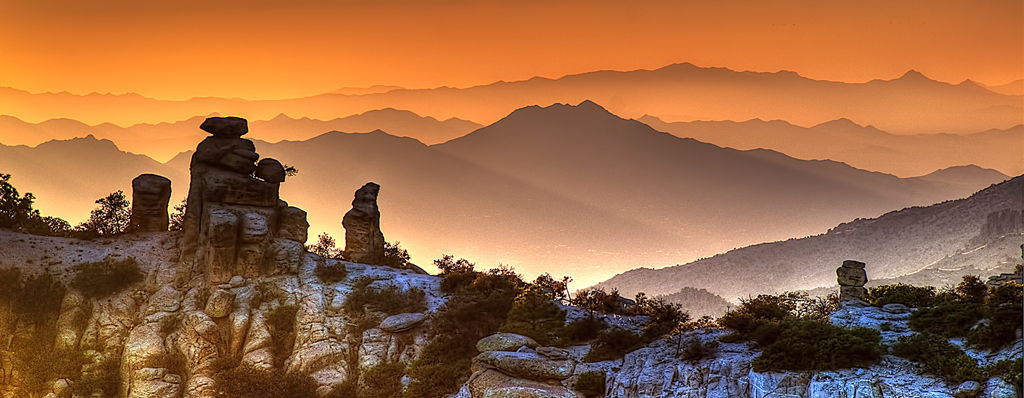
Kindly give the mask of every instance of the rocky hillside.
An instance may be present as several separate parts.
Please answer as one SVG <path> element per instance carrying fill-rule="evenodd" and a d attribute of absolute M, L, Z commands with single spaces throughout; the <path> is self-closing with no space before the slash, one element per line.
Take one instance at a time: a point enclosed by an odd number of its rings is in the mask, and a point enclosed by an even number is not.
<path fill-rule="evenodd" d="M 986 276 L 1010 271 L 1019 260 L 1022 240 L 1021 214 L 1024 198 L 1024 177 L 1017 177 L 978 192 L 968 198 L 940 203 L 932 206 L 907 208 L 870 219 L 859 219 L 838 225 L 824 234 L 798 239 L 749 246 L 687 264 L 661 269 L 638 269 L 622 273 L 596 286 L 607 289 L 617 288 L 625 297 L 640 291 L 650 294 L 670 294 L 685 286 L 702 288 L 731 300 L 754 294 L 804 289 L 834 285 L 834 264 L 856 257 L 868 264 L 870 280 L 893 278 L 930 270 L 964 270 L 950 275 L 944 280 L 955 282 L 960 275 L 970 273 Z"/>

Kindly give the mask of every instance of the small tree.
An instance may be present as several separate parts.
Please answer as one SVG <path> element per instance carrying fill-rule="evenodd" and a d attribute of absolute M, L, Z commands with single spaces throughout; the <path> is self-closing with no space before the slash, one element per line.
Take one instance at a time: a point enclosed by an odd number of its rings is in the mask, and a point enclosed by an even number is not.
<path fill-rule="evenodd" d="M 177 231 L 182 229 L 184 220 L 184 216 L 187 208 L 187 199 L 183 199 L 179 204 L 174 206 L 173 211 L 169 216 L 169 225 L 168 229 L 171 231 Z"/>
<path fill-rule="evenodd" d="M 569 299 L 568 285 L 573 279 L 569 276 L 563 276 L 561 280 L 556 280 L 549 273 L 545 273 L 538 276 L 533 283 L 533 284 L 541 287 L 545 293 L 551 297 L 551 298 L 560 302 L 567 303 Z"/>
<path fill-rule="evenodd" d="M 974 275 L 964 275 L 961 282 L 956 286 L 954 291 L 960 298 L 962 300 L 975 303 L 983 303 L 985 300 L 988 292 L 988 288 L 985 283 L 981 281 L 979 277 Z"/>
<path fill-rule="evenodd" d="M 16 188 L 9 183 L 10 174 L 0 174 L 0 228 L 6 228 L 25 233 L 40 235 L 65 235 L 70 229 L 70 225 L 65 221 L 59 218 L 40 215 L 39 211 L 32 208 L 35 197 L 29 192 L 20 197 Z"/>
<path fill-rule="evenodd" d="M 442 259 L 437 259 L 433 261 L 433 264 L 440 270 L 442 274 L 467 273 L 474 271 L 475 264 L 470 262 L 462 258 L 456 261 L 452 255 L 443 255 Z"/>
<path fill-rule="evenodd" d="M 131 212 L 130 202 L 126 198 L 123 191 L 119 190 L 103 198 L 98 199 L 95 203 L 99 205 L 96 209 L 92 210 L 90 217 L 88 220 L 78 225 L 74 230 L 82 232 L 93 232 L 102 235 L 113 235 L 123 233 L 130 224 Z"/>
<path fill-rule="evenodd" d="M 336 241 L 325 232 L 319 235 L 317 243 L 308 245 L 306 246 L 306 250 L 321 257 L 326 258 L 340 259 L 342 255 L 342 250 L 336 247 Z"/>
<path fill-rule="evenodd" d="M 512 307 L 508 313 L 506 322 L 500 330 L 507 333 L 514 333 L 530 337 L 543 345 L 550 345 L 562 340 L 565 334 L 565 322 L 566 312 L 559 307 L 544 290 L 541 286 L 534 285 L 525 289 L 515 300 Z"/>
<path fill-rule="evenodd" d="M 409 267 L 409 261 L 411 258 L 407 250 L 400 248 L 400 242 L 397 241 L 393 244 L 384 241 L 384 265 L 400 269 L 405 269 Z"/>

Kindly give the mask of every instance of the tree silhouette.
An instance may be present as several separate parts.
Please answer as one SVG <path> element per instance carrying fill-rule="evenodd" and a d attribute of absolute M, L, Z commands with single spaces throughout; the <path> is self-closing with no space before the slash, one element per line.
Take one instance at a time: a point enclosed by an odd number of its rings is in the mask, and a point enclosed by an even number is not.
<path fill-rule="evenodd" d="M 99 206 L 91 212 L 90 218 L 86 221 L 78 225 L 75 230 L 81 232 L 94 232 L 100 235 L 113 235 L 123 233 L 127 228 L 130 222 L 131 214 L 130 202 L 126 198 L 123 191 L 119 190 L 103 198 L 98 199 L 96 202 Z"/>

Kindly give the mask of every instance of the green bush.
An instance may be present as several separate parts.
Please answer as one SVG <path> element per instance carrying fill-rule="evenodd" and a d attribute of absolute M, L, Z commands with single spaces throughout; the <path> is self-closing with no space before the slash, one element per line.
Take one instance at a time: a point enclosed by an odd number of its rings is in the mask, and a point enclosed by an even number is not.
<path fill-rule="evenodd" d="M 964 275 L 962 280 L 954 289 L 955 294 L 963 301 L 978 303 L 983 303 L 987 297 L 988 288 L 984 282 L 977 276 L 973 275 Z"/>
<path fill-rule="evenodd" d="M 900 283 L 893 285 L 884 285 L 868 289 L 868 293 L 867 297 L 870 304 L 877 307 L 892 303 L 904 304 L 910 307 L 917 308 L 921 308 L 930 306 L 934 304 L 936 296 L 935 288 L 930 286 L 920 287 Z"/>
<path fill-rule="evenodd" d="M 131 215 L 131 205 L 122 191 L 119 190 L 95 201 L 99 206 L 92 211 L 89 219 L 75 227 L 75 231 L 89 235 L 114 235 L 124 233 L 129 226 Z"/>
<path fill-rule="evenodd" d="M 984 309 L 981 304 L 956 301 L 952 301 L 925 308 L 920 308 L 912 313 L 909 319 L 908 324 L 911 329 L 918 332 L 935 334 L 946 338 L 965 337 L 970 331 L 971 327 L 984 317 Z"/>
<path fill-rule="evenodd" d="M 271 340 L 275 357 L 275 362 L 280 363 L 284 361 L 291 352 L 294 345 L 295 337 L 295 325 L 298 306 L 294 305 L 282 305 L 275 308 L 268 313 L 266 319 L 271 336 Z"/>
<path fill-rule="evenodd" d="M 975 346 L 993 351 L 997 350 L 1013 342 L 1016 338 L 1016 332 L 1021 326 L 1021 320 L 1024 316 L 1024 307 L 1021 302 L 1024 298 L 1024 286 L 1013 282 L 1008 282 L 993 289 L 985 301 L 984 310 L 986 321 L 980 326 L 970 331 L 967 336 L 970 343 Z"/>
<path fill-rule="evenodd" d="M 426 310 L 425 293 L 417 287 L 402 291 L 395 285 L 388 285 L 382 288 L 373 286 L 374 278 L 362 277 L 353 282 L 353 291 L 347 296 L 342 309 L 351 314 L 383 312 L 389 315 L 393 315 L 401 313 L 422 312 Z"/>
<path fill-rule="evenodd" d="M 984 382 L 985 378 L 977 365 L 977 361 L 966 354 L 958 347 L 949 342 L 943 337 L 929 333 L 921 333 L 901 337 L 893 348 L 894 354 L 920 363 L 924 366 L 925 371 L 941 377 L 954 384 L 958 384 L 968 380 Z"/>
<path fill-rule="evenodd" d="M 424 348 L 420 356 L 409 366 L 408 374 L 413 380 L 407 388 L 406 396 L 420 398 L 444 397 L 453 394 L 470 376 L 471 359 L 478 353 L 475 346 L 479 339 L 497 332 L 504 323 L 516 297 L 520 295 L 525 285 L 521 278 L 509 269 L 500 268 L 484 272 L 472 271 L 472 264 L 464 260 L 454 261 L 450 255 L 434 262 L 443 271 L 442 288 L 451 294 L 446 302 L 430 319 L 430 332 L 432 339 Z"/>
<path fill-rule="evenodd" d="M 328 263 L 322 258 L 318 260 L 314 273 L 321 282 L 325 284 L 332 284 L 337 283 L 343 280 L 347 277 L 347 270 L 344 264 L 340 262 Z"/>
<path fill-rule="evenodd" d="M 14 298 L 14 312 L 30 322 L 38 326 L 55 319 L 59 312 L 66 289 L 49 273 L 32 276 L 26 279 Z"/>
<path fill-rule="evenodd" d="M 606 389 L 606 375 L 604 371 L 589 371 L 580 374 L 576 382 L 573 387 L 573 389 L 581 394 L 586 398 L 591 398 L 603 396 Z"/>
<path fill-rule="evenodd" d="M 425 398 L 446 397 L 458 390 L 471 374 L 471 360 L 477 353 L 475 346 L 475 342 L 449 336 L 437 336 L 426 345 L 418 358 L 408 367 L 408 376 L 414 380 L 409 385 L 405 395 L 410 397 Z"/>
<path fill-rule="evenodd" d="M 679 304 L 667 302 L 661 296 L 653 299 L 649 298 L 643 293 L 638 293 L 635 298 L 635 305 L 628 311 L 632 315 L 639 315 L 646 316 L 650 319 L 643 331 L 644 337 L 649 340 L 657 339 L 674 331 L 683 324 L 690 320 L 689 314 L 682 310 L 682 306 Z"/>
<path fill-rule="evenodd" d="M 1018 391 L 1024 391 L 1024 378 L 1022 374 L 1024 370 L 1024 358 L 1018 358 L 1014 360 L 1003 360 L 983 368 L 983 372 L 986 377 L 998 377 L 1010 384 L 1015 385 Z"/>
<path fill-rule="evenodd" d="M 317 383 L 311 376 L 292 373 L 287 373 L 281 370 L 275 369 L 264 370 L 243 364 L 235 367 L 217 372 L 214 377 L 219 392 L 218 396 L 228 398 L 278 398 L 282 397 L 297 398 L 316 398 Z"/>
<path fill-rule="evenodd" d="M 402 396 L 403 384 L 402 386 L 401 379 L 405 372 L 405 365 L 399 362 L 393 363 L 382 363 L 365 370 L 361 377 L 360 398 L 398 398 Z"/>
<path fill-rule="evenodd" d="M 713 356 L 718 350 L 720 344 L 716 341 L 710 341 L 706 343 L 695 337 L 690 337 L 683 340 L 683 334 L 679 334 L 675 336 L 675 343 L 677 351 L 676 356 L 683 360 L 687 360 L 696 361 L 709 358 Z"/>
<path fill-rule="evenodd" d="M 753 367 L 756 372 L 778 371 L 832 370 L 855 367 L 866 367 L 877 361 L 881 357 L 880 335 L 878 331 L 866 328 L 858 328 L 848 329 L 836 326 L 824 321 L 795 319 L 779 323 L 782 330 L 777 339 L 763 348 L 762 354 L 754 360 Z"/>
<path fill-rule="evenodd" d="M 600 332 L 610 327 L 603 319 L 592 317 L 585 317 L 571 321 L 566 327 L 566 333 L 571 343 L 586 342 L 597 338 Z"/>
<path fill-rule="evenodd" d="M 384 241 L 384 259 L 381 265 L 388 266 L 398 269 L 405 269 L 409 268 L 411 256 L 409 255 L 408 251 L 400 247 L 400 242 L 397 241 L 393 244 Z"/>
<path fill-rule="evenodd" d="M 591 349 L 583 359 L 584 362 L 599 362 L 621 358 L 626 354 L 642 347 L 645 342 L 644 337 L 640 335 L 618 327 L 613 327 L 609 329 L 601 332 L 598 337 L 591 345 Z"/>
<path fill-rule="evenodd" d="M 792 293 L 782 295 L 760 295 L 754 298 L 741 301 L 741 305 L 734 310 L 729 311 L 720 318 L 718 322 L 721 327 L 735 330 L 734 334 L 723 337 L 722 342 L 736 342 L 746 340 L 753 341 L 760 346 L 765 346 L 771 344 L 778 338 L 782 331 L 780 323 L 783 319 L 794 317 L 797 305 L 792 298 Z"/>
<path fill-rule="evenodd" d="M 507 316 L 505 324 L 500 328 L 502 332 L 518 334 L 532 338 L 540 344 L 547 346 L 565 343 L 566 335 L 565 321 L 566 311 L 562 310 L 543 289 L 543 286 L 533 285 L 524 290 L 515 300 Z"/>
<path fill-rule="evenodd" d="M 592 288 L 593 289 L 578 290 L 570 300 L 570 304 L 585 309 L 592 317 L 595 312 L 607 314 L 624 314 L 626 310 L 624 298 L 620 296 L 617 289 L 613 289 L 609 294 L 600 289 Z"/>
<path fill-rule="evenodd" d="M 71 269 L 77 273 L 69 285 L 79 290 L 86 296 L 92 298 L 101 298 L 123 289 L 134 283 L 142 281 L 144 277 L 135 258 L 128 258 L 120 260 L 108 257 L 101 261 L 77 264 Z"/>

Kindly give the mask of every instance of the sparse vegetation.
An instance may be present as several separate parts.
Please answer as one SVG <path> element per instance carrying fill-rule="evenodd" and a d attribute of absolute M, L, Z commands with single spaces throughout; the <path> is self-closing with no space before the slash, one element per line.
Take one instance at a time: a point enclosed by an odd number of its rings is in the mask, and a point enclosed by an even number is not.
<path fill-rule="evenodd" d="M 581 394 L 586 398 L 593 398 L 603 396 L 606 388 L 606 376 L 604 371 L 589 371 L 580 374 L 576 382 L 573 387 L 573 389 Z"/>
<path fill-rule="evenodd" d="M 171 231 L 178 231 L 182 229 L 182 225 L 184 220 L 184 216 L 187 209 L 187 198 L 183 198 L 181 202 L 173 207 L 173 211 L 169 215 L 169 224 L 168 229 Z"/>
<path fill-rule="evenodd" d="M 681 333 L 675 336 L 676 350 L 677 348 L 676 356 L 683 360 L 697 361 L 712 357 L 718 351 L 719 343 L 715 340 L 704 342 L 699 338 L 694 336 L 684 339 Z"/>
<path fill-rule="evenodd" d="M 227 369 L 223 369 L 215 374 L 220 397 L 229 398 L 277 398 L 281 397 L 300 398 L 317 398 L 316 392 L 317 384 L 313 378 L 307 375 L 286 372 L 278 369 L 260 369 L 244 364 Z"/>
<path fill-rule="evenodd" d="M 267 324 L 271 335 L 271 340 L 276 363 L 282 363 L 290 354 L 293 348 L 295 340 L 295 330 L 296 315 L 298 311 L 298 306 L 294 305 L 282 305 L 275 308 L 268 313 L 266 317 Z"/>
<path fill-rule="evenodd" d="M 61 284 L 49 273 L 44 273 L 26 278 L 20 288 L 13 292 L 14 302 L 14 312 L 28 322 L 40 327 L 55 320 L 59 312 L 62 300 L 66 292 L 65 287 Z"/>
<path fill-rule="evenodd" d="M 524 290 L 515 300 L 507 316 L 507 320 L 501 328 L 502 332 L 519 334 L 530 337 L 542 345 L 560 345 L 564 343 L 566 338 L 566 329 L 565 324 L 566 312 L 559 307 L 545 291 L 543 286 L 537 285 L 531 285 Z"/>
<path fill-rule="evenodd" d="M 626 311 L 626 300 L 618 294 L 617 289 L 613 289 L 609 294 L 600 289 L 592 289 L 578 290 L 570 301 L 571 304 L 587 310 L 589 315 L 593 317 L 595 313 L 614 314 L 624 314 Z"/>
<path fill-rule="evenodd" d="M 640 348 L 646 342 L 643 336 L 618 327 L 612 327 L 599 333 L 598 337 L 591 345 L 591 349 L 583 359 L 584 362 L 598 362 L 620 358 L 626 354 Z"/>
<path fill-rule="evenodd" d="M 952 383 L 961 383 L 968 380 L 984 381 L 983 374 L 977 365 L 977 361 L 966 354 L 958 347 L 949 342 L 946 338 L 930 333 L 920 333 L 901 337 L 893 348 L 894 354 L 920 363 L 924 366 L 925 371 L 941 377 Z"/>
<path fill-rule="evenodd" d="M 343 280 L 347 277 L 347 271 L 344 264 L 345 263 L 337 262 L 328 263 L 325 259 L 322 258 L 317 261 L 317 265 L 314 271 L 315 274 L 320 281 L 325 284 L 332 284 L 337 283 Z"/>
<path fill-rule="evenodd" d="M 101 261 L 77 264 L 71 269 L 77 273 L 70 285 L 88 297 L 104 297 L 121 290 L 132 284 L 143 280 L 144 276 L 141 271 L 137 262 L 133 257 L 119 260 L 112 257 L 108 257 Z"/>
<path fill-rule="evenodd" d="M 393 244 L 384 241 L 384 262 L 382 265 L 398 269 L 405 269 L 409 268 L 411 256 L 409 255 L 408 251 L 400 247 L 400 242 L 397 241 Z"/>
<path fill-rule="evenodd" d="M 367 369 L 362 374 L 359 394 L 359 398 L 401 398 L 403 386 L 400 380 L 405 372 L 405 365 L 399 362 L 382 363 Z"/>
<path fill-rule="evenodd" d="M 1017 331 L 1021 326 L 1020 320 L 1024 315 L 1024 307 L 1021 302 L 1024 298 L 1024 286 L 1010 281 L 983 294 L 979 284 L 981 279 L 967 274 L 959 285 L 950 294 L 952 298 L 944 300 L 933 306 L 919 309 L 911 314 L 908 324 L 912 330 L 922 333 L 930 333 L 946 338 L 967 337 L 968 342 L 977 347 L 990 350 L 998 350 L 1015 340 Z"/>
<path fill-rule="evenodd" d="M 629 314 L 646 316 L 650 319 L 643 331 L 644 337 L 649 340 L 653 340 L 669 334 L 676 330 L 683 324 L 690 320 L 689 314 L 682 310 L 681 305 L 667 302 L 664 298 L 659 297 L 651 299 L 646 297 L 645 293 L 638 293 L 635 298 L 635 305 L 630 309 Z"/>

